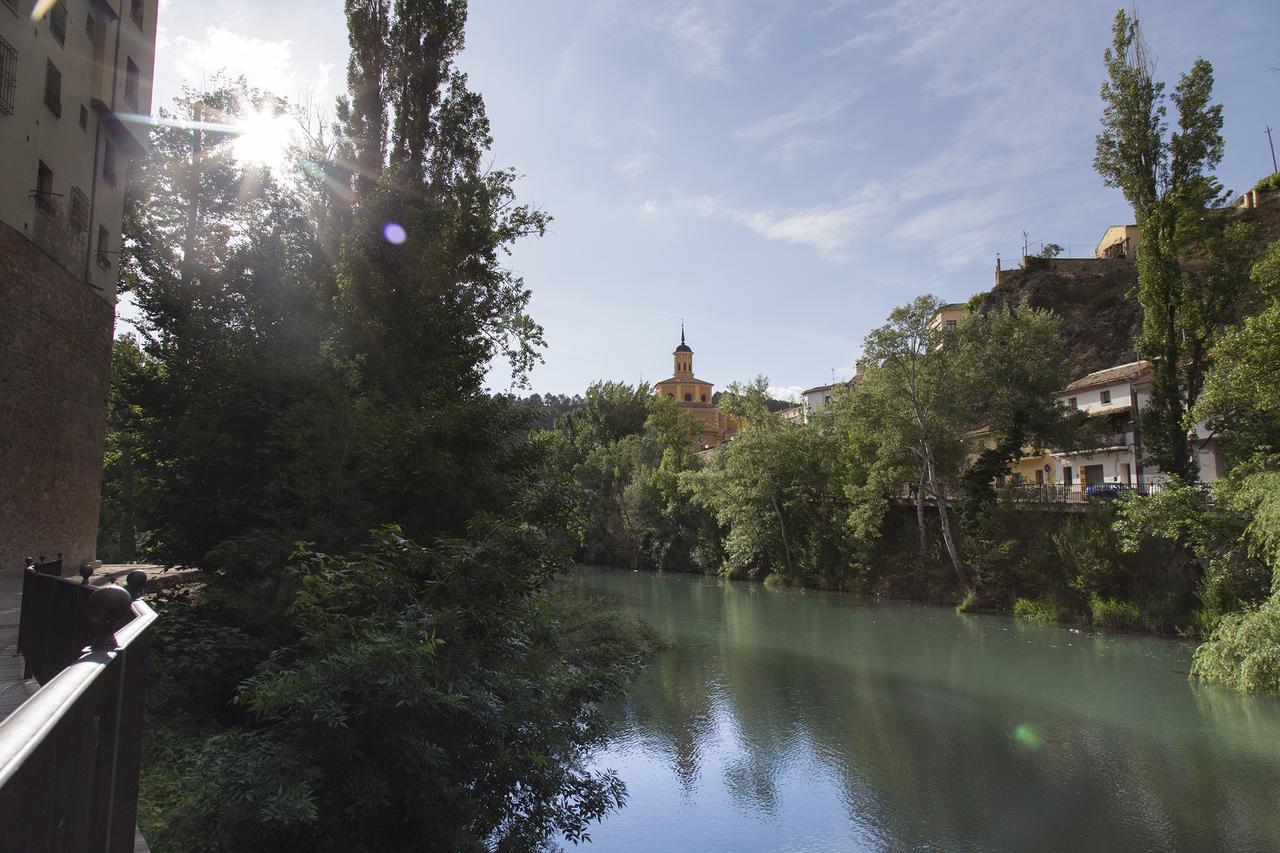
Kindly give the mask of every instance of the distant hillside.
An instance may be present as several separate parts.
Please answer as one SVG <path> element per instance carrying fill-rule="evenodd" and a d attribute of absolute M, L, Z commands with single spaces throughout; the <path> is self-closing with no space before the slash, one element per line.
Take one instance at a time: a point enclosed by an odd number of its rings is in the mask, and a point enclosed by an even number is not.
<path fill-rule="evenodd" d="M 999 271 L 994 289 L 978 297 L 980 312 L 1017 303 L 1054 311 L 1066 319 L 1067 339 L 1067 375 L 1074 378 L 1113 365 L 1136 360 L 1135 341 L 1141 327 L 1142 312 L 1136 298 L 1137 280 L 1136 263 L 1126 259 L 1047 259 L 1031 257 L 1024 260 L 1024 267 Z M 1260 246 L 1280 239 L 1280 192 L 1263 195 L 1257 208 L 1232 208 L 1227 215 L 1259 225 Z"/>

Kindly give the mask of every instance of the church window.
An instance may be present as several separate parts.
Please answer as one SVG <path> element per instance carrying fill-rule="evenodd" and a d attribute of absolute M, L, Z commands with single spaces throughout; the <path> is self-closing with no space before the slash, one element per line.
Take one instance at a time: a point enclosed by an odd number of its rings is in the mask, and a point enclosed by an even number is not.
<path fill-rule="evenodd" d="M 701 400 L 702 404 L 707 402 L 707 397 L 704 393 L 701 396 Z"/>
<path fill-rule="evenodd" d="M 668 393 L 668 398 L 672 400 L 674 400 L 676 396 L 672 393 Z"/>
<path fill-rule="evenodd" d="M 684 401 L 691 402 L 692 400 L 692 394 L 690 393 L 685 393 L 684 396 Z"/>

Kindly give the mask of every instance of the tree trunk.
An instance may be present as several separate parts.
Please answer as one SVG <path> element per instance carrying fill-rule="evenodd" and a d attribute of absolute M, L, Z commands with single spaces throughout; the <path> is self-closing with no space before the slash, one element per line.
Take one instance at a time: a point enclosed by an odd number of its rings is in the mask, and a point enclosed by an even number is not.
<path fill-rule="evenodd" d="M 784 555 L 789 575 L 794 578 L 795 575 L 791 559 L 788 540 L 780 504 L 775 493 L 772 498 L 772 502 L 778 519 L 784 551 Z"/>
<path fill-rule="evenodd" d="M 954 569 L 966 592 L 972 592 L 972 586 L 966 574 L 951 530 L 947 502 L 944 491 L 945 487 L 938 483 L 931 455 L 926 457 L 926 464 L 929 481 L 936 497 L 939 514 L 942 537 Z"/>
<path fill-rule="evenodd" d="M 928 554 L 928 536 L 925 515 L 925 502 L 926 472 L 922 465 L 916 496 L 916 507 L 920 554 L 922 558 Z"/>

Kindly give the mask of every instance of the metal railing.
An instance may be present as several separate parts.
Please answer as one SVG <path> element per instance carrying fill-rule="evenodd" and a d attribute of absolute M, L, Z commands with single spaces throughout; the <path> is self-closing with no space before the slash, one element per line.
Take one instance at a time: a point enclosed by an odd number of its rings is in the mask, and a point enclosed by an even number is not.
<path fill-rule="evenodd" d="M 150 631 L 157 614 L 136 596 L 142 584 L 130 577 L 132 593 L 116 585 L 95 588 L 28 568 L 24 577 L 23 617 L 25 630 L 20 629 L 20 648 L 32 668 L 36 659 L 47 678 L 42 687 L 0 724 L 0 823 L 4 848 L 39 853 L 70 850 L 121 853 L 133 850 L 135 831 L 143 717 L 143 696 Z M 59 669 L 67 641 L 57 639 L 65 633 L 91 635 L 92 643 Z M 46 631 L 33 626 L 47 617 Z M 27 607 L 36 607 L 28 618 Z"/>

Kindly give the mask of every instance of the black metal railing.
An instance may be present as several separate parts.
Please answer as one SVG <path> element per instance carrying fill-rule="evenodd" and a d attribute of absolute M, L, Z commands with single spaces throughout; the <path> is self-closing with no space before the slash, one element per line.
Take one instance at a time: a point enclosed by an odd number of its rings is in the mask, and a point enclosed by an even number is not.
<path fill-rule="evenodd" d="M 115 585 L 95 587 L 28 568 L 25 573 L 20 649 L 44 685 L 19 708 L 0 723 L 0 824 L 4 848 L 39 853 L 70 850 L 121 853 L 133 850 L 135 831 L 143 717 L 143 697 L 149 636 L 156 613 L 137 596 L 146 577 L 137 571 L 130 576 L 130 591 Z M 68 637 L 90 636 L 90 643 L 58 668 L 67 655 Z"/>
<path fill-rule="evenodd" d="M 1127 495 L 1148 497 L 1167 488 L 1166 482 L 1158 481 L 1138 484 L 1110 483 L 1089 484 L 1015 483 L 1009 482 L 1003 485 L 991 485 L 992 491 L 1006 499 L 1021 503 L 1064 504 L 1078 504 L 1094 502 L 1108 502 Z M 959 488 L 952 484 L 940 485 L 936 490 L 925 487 L 925 501 L 936 501 L 936 491 L 942 491 L 948 500 L 958 499 L 960 492 Z M 917 499 L 918 486 L 914 484 L 905 484 L 900 487 L 897 498 L 913 502 Z M 1211 485 L 1202 483 L 1197 486 L 1212 497 Z"/>

